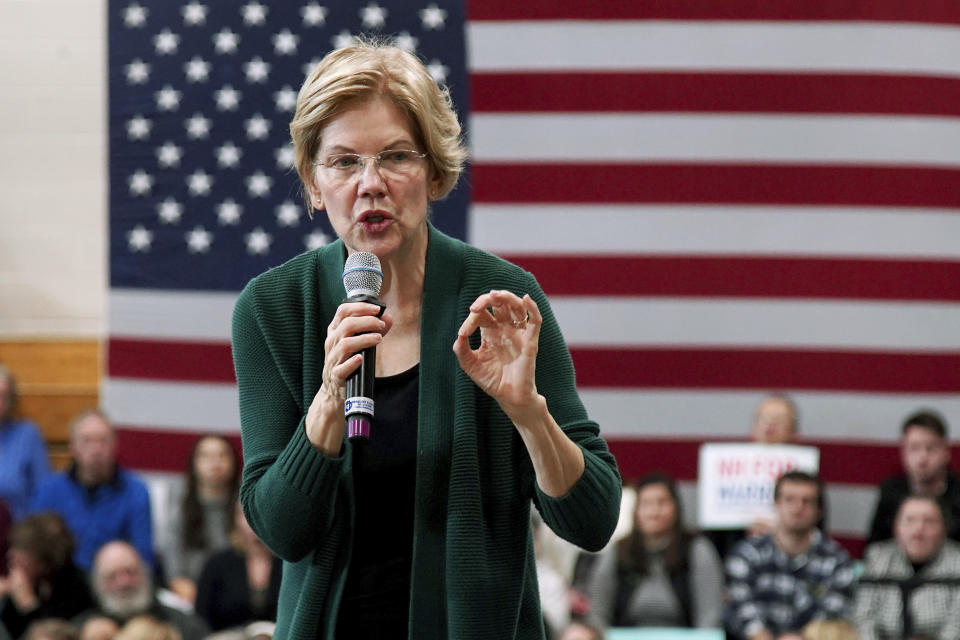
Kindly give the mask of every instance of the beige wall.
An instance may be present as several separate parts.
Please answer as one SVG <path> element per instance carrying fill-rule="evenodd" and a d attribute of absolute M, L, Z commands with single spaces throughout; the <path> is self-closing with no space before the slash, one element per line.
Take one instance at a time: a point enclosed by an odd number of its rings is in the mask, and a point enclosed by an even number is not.
<path fill-rule="evenodd" d="M 41 337 L 100 337 L 104 333 L 107 277 L 106 234 L 107 207 L 106 62 L 106 3 L 102 0 L 0 0 L 0 338 Z"/>

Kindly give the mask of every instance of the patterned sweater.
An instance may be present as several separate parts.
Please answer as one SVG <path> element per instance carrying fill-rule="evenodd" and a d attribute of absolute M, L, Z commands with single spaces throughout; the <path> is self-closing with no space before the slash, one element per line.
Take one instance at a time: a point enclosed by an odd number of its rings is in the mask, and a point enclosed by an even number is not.
<path fill-rule="evenodd" d="M 598 550 L 606 543 L 617 523 L 621 483 L 614 460 L 578 398 L 571 358 L 543 292 L 530 274 L 498 258 L 443 235 L 430 226 L 422 306 L 417 471 L 409 629 L 411 638 L 540 639 L 543 635 L 529 518 L 531 501 L 556 533 L 585 549 Z M 345 441 L 340 457 L 325 457 L 307 440 L 302 420 L 320 385 L 326 327 L 344 297 L 341 274 L 346 252 L 340 242 L 303 254 L 251 281 L 240 296 L 233 316 L 234 358 L 239 389 L 245 467 L 240 497 L 251 526 L 285 563 L 275 637 L 288 639 L 331 639 L 352 548 L 353 497 L 350 443 Z M 498 406 L 461 371 L 452 350 L 456 333 L 476 296 L 495 287 L 532 295 L 544 315 L 535 381 L 554 418 L 585 455 L 585 472 L 566 495 L 553 499 L 539 490 L 530 458 L 514 426 Z"/>

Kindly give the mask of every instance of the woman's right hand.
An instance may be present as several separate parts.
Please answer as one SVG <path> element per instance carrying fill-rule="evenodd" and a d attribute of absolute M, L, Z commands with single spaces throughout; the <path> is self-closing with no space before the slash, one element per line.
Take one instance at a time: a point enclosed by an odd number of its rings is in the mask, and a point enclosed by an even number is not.
<path fill-rule="evenodd" d="M 345 424 L 343 412 L 346 396 L 345 381 L 362 363 L 361 351 L 368 347 L 378 345 L 389 330 L 392 323 L 389 313 L 378 319 L 379 306 L 361 302 L 344 302 L 339 307 L 327 330 L 327 335 L 324 344 L 324 363 L 321 386 L 309 407 L 305 424 L 307 437 L 315 447 L 330 456 L 337 456 L 340 452 Z"/>

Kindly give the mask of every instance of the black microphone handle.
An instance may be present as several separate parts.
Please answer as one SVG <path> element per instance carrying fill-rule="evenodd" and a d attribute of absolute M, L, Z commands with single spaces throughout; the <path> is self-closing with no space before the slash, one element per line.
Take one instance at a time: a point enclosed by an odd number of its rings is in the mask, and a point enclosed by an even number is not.
<path fill-rule="evenodd" d="M 361 351 L 362 359 L 360 366 L 348 376 L 345 385 L 346 396 L 344 410 L 346 420 L 347 438 L 352 441 L 367 441 L 370 437 L 371 425 L 374 414 L 374 391 L 376 347 L 371 346 Z M 347 302 L 366 302 L 380 306 L 379 318 L 385 310 L 385 305 L 374 296 L 361 295 L 348 297 Z"/>

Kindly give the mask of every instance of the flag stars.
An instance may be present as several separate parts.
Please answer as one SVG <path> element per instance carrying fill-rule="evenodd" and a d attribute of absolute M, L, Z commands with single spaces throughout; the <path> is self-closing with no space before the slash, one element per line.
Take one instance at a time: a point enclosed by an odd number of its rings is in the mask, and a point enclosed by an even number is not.
<path fill-rule="evenodd" d="M 415 53 L 419 40 L 406 31 L 401 31 L 394 39 L 394 44 L 399 48 L 410 53 Z"/>
<path fill-rule="evenodd" d="M 295 53 L 297 48 L 299 38 L 287 29 L 283 30 L 272 37 L 275 53 L 278 55 L 291 55 Z"/>
<path fill-rule="evenodd" d="M 209 194 L 212 186 L 213 180 L 212 176 L 201 169 L 197 169 L 194 173 L 190 174 L 186 179 L 189 191 L 192 196 L 205 196 Z"/>
<path fill-rule="evenodd" d="M 221 168 L 233 168 L 237 166 L 242 155 L 242 150 L 232 142 L 230 140 L 216 149 L 215 153 L 217 157 L 218 163 Z"/>
<path fill-rule="evenodd" d="M 157 106 L 160 111 L 172 111 L 178 108 L 182 93 L 169 85 L 166 85 L 159 91 L 154 94 Z"/>
<path fill-rule="evenodd" d="M 181 9 L 185 24 L 191 26 L 196 26 L 203 25 L 206 21 L 208 7 L 196 1 L 192 1 Z"/>
<path fill-rule="evenodd" d="M 446 82 L 446 79 L 449 72 L 449 68 L 437 59 L 433 59 L 426 67 L 431 76 L 438 84 L 442 84 Z"/>
<path fill-rule="evenodd" d="M 379 29 L 384 26 L 388 12 L 385 8 L 381 7 L 375 3 L 370 3 L 359 12 L 364 28 L 371 29 Z"/>
<path fill-rule="evenodd" d="M 243 65 L 245 75 L 248 82 L 253 83 L 262 83 L 267 79 L 270 71 L 271 65 L 257 56 L 252 59 Z"/>
<path fill-rule="evenodd" d="M 421 22 L 423 28 L 429 30 L 440 30 L 444 28 L 447 15 L 447 11 L 438 7 L 433 3 L 418 12 Z"/>
<path fill-rule="evenodd" d="M 212 121 L 204 116 L 200 113 L 196 113 L 185 121 L 186 130 L 189 137 L 194 140 L 206 138 L 209 134 Z"/>
<path fill-rule="evenodd" d="M 282 169 L 288 169 L 293 168 L 294 162 L 294 153 L 292 144 L 288 144 L 284 146 L 277 148 L 274 153 L 276 161 L 277 168 Z"/>
<path fill-rule="evenodd" d="M 230 85 L 226 85 L 214 92 L 214 95 L 217 107 L 220 111 L 235 111 L 239 105 L 241 93 Z"/>
<path fill-rule="evenodd" d="M 278 205 L 275 210 L 277 221 L 280 226 L 285 227 L 298 226 L 302 209 L 290 200 L 285 200 L 282 204 Z"/>
<path fill-rule="evenodd" d="M 269 193 L 273 183 L 273 179 L 262 172 L 258 170 L 253 174 L 247 177 L 245 181 L 249 193 L 251 197 L 266 197 Z"/>
<path fill-rule="evenodd" d="M 342 30 L 336 35 L 331 38 L 331 42 L 334 48 L 341 48 L 353 44 L 356 40 L 355 36 L 345 29 Z"/>
<path fill-rule="evenodd" d="M 165 29 L 158 34 L 154 36 L 153 40 L 155 49 L 158 55 L 169 55 L 177 52 L 180 36 L 171 32 L 169 29 Z"/>
<path fill-rule="evenodd" d="M 165 200 L 157 204 L 156 208 L 159 219 L 163 224 L 173 224 L 177 223 L 181 220 L 183 213 L 183 206 L 171 197 L 167 197 Z"/>
<path fill-rule="evenodd" d="M 126 127 L 127 135 L 130 140 L 145 140 L 149 135 L 152 125 L 151 121 L 138 114 L 126 122 Z"/>
<path fill-rule="evenodd" d="M 198 56 L 194 56 L 191 60 L 184 64 L 184 69 L 186 77 L 189 82 L 205 82 L 208 78 L 210 70 L 211 64 Z"/>
<path fill-rule="evenodd" d="M 321 231 L 316 230 L 304 237 L 304 244 L 307 250 L 311 250 L 318 249 L 328 244 L 330 240 L 329 236 Z"/>
<path fill-rule="evenodd" d="M 242 206 L 229 197 L 216 207 L 218 221 L 222 226 L 232 225 L 236 225 L 239 221 L 242 215 L 243 210 Z"/>
<path fill-rule="evenodd" d="M 153 238 L 153 232 L 147 229 L 142 225 L 137 225 L 127 233 L 128 248 L 130 252 L 137 253 L 145 253 L 150 250 Z"/>
<path fill-rule="evenodd" d="M 268 10 L 266 6 L 258 2 L 254 1 L 249 3 L 242 8 L 242 12 L 244 23 L 249 26 L 259 26 L 264 24 Z"/>
<path fill-rule="evenodd" d="M 218 54 L 232 54 L 237 52 L 240 36 L 232 31 L 228 28 L 225 28 L 213 36 L 215 49 Z"/>
<path fill-rule="evenodd" d="M 144 62 L 138 58 L 133 60 L 132 62 L 125 66 L 125 73 L 128 84 L 134 85 L 145 83 L 149 77 L 150 71 L 150 65 Z"/>
<path fill-rule="evenodd" d="M 312 58 L 309 62 L 305 63 L 301 68 L 304 76 L 308 76 L 320 61 L 320 58 Z"/>
<path fill-rule="evenodd" d="M 155 152 L 157 157 L 158 163 L 163 168 L 175 167 L 179 166 L 183 153 L 182 148 L 167 140 L 162 146 L 157 148 Z"/>
<path fill-rule="evenodd" d="M 154 178 L 142 169 L 138 169 L 137 171 L 128 177 L 128 185 L 131 196 L 141 196 L 149 194 L 152 189 Z"/>
<path fill-rule="evenodd" d="M 252 255 L 263 255 L 268 253 L 272 239 L 272 235 L 266 232 L 261 227 L 257 227 L 252 231 L 244 236 L 248 253 Z"/>
<path fill-rule="evenodd" d="M 252 140 L 263 140 L 268 136 L 271 126 L 271 122 L 258 113 L 244 121 L 247 137 Z"/>
<path fill-rule="evenodd" d="M 324 26 L 328 12 L 328 8 L 318 5 L 314 1 L 302 7 L 300 11 L 304 26 L 311 27 Z"/>
<path fill-rule="evenodd" d="M 146 8 L 136 3 L 132 3 L 123 11 L 123 17 L 124 23 L 127 28 L 138 28 L 143 26 L 146 22 L 148 11 Z"/>
<path fill-rule="evenodd" d="M 188 250 L 191 253 L 206 253 L 209 249 L 213 241 L 213 237 L 211 233 L 204 229 L 204 227 L 198 225 L 192 230 L 185 234 Z"/>
<path fill-rule="evenodd" d="M 273 96 L 277 111 L 288 112 L 293 112 L 295 108 L 297 95 L 295 91 L 287 84 L 278 91 L 274 92 Z"/>

